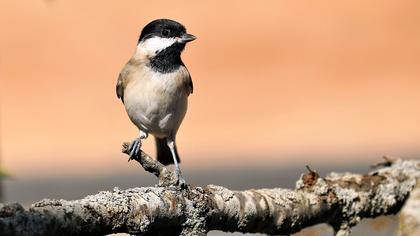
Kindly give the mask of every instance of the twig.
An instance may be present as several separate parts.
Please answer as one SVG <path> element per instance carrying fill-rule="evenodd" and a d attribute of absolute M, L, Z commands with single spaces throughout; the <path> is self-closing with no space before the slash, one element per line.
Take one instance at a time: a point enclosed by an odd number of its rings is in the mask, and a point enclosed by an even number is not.
<path fill-rule="evenodd" d="M 372 169 L 380 167 L 388 167 L 392 165 L 397 159 L 396 158 L 392 158 L 388 156 L 383 156 L 383 158 L 384 160 L 379 162 L 372 165 L 371 166 Z"/>
<path fill-rule="evenodd" d="M 153 174 L 157 177 L 158 177 L 158 186 L 166 187 L 167 186 L 175 186 L 176 184 L 176 178 L 174 172 L 173 172 L 169 170 L 162 164 L 156 160 L 152 158 L 144 152 L 141 149 L 137 156 L 133 157 L 132 159 L 140 163 L 141 166 L 147 171 Z M 130 153 L 129 149 L 128 151 L 129 143 L 125 142 L 122 146 L 122 152 L 128 155 L 130 154 Z"/>

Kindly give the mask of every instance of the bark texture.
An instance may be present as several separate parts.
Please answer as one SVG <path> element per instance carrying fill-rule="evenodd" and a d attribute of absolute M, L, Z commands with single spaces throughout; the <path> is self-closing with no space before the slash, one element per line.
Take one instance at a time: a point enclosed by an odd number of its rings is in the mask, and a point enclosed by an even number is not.
<path fill-rule="evenodd" d="M 400 222 L 398 236 L 416 236 L 420 235 L 420 182 L 417 183 L 417 188 L 412 191 L 409 198 L 406 203 L 402 209 L 400 213 Z"/>
<path fill-rule="evenodd" d="M 221 186 L 209 185 L 204 187 L 186 186 L 180 187 L 174 185 L 174 174 L 159 163 L 142 152 L 135 159 L 148 171 L 155 174 L 160 181 L 156 187 L 146 187 L 123 190 L 116 188 L 112 191 L 105 191 L 74 201 L 45 199 L 32 205 L 27 211 L 17 203 L 0 205 L 0 235 L 101 235 L 122 232 L 139 235 L 206 235 L 208 231 L 213 230 L 248 232 L 256 232 L 274 235 L 287 235 L 297 232 L 306 227 L 321 223 L 327 223 L 333 227 L 337 236 L 349 235 L 351 227 L 357 224 L 361 219 L 397 213 L 401 208 L 418 182 L 420 175 L 419 160 L 404 161 L 400 160 L 391 161 L 387 160 L 380 168 L 368 174 L 340 173 L 332 173 L 323 178 L 311 169 L 298 180 L 295 189 L 252 189 L 244 191 L 234 191 Z M 125 145 L 122 152 L 127 152 Z"/>

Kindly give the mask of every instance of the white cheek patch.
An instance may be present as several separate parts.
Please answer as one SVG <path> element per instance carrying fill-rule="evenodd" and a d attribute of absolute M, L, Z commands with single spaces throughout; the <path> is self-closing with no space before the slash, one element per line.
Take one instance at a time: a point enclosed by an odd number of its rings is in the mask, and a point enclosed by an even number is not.
<path fill-rule="evenodd" d="M 143 42 L 142 42 L 137 46 L 139 47 L 143 50 L 150 56 L 155 55 L 157 52 L 162 50 L 170 46 L 179 40 L 176 38 L 167 38 L 153 37 L 148 39 L 147 39 Z"/>

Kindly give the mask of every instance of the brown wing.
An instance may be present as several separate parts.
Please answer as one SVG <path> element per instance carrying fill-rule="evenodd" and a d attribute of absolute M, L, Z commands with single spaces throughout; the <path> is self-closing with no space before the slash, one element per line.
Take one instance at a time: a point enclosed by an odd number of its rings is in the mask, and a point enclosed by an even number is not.
<path fill-rule="evenodd" d="M 187 87 L 189 90 L 191 95 L 193 92 L 193 82 L 191 77 L 189 74 L 187 81 Z"/>
<path fill-rule="evenodd" d="M 183 67 L 181 67 L 184 69 L 180 71 L 183 71 L 183 82 L 185 85 L 186 89 L 188 93 L 188 95 L 193 93 L 193 84 L 191 76 L 188 70 L 184 65 Z"/>
<path fill-rule="evenodd" d="M 116 93 L 118 98 L 124 103 L 124 93 L 123 78 L 121 72 L 118 77 L 117 83 L 116 86 Z"/>

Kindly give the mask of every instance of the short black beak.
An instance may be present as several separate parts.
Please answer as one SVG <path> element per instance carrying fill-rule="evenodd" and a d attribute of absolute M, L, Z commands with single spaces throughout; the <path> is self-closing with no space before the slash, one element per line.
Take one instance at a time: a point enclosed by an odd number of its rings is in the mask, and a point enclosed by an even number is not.
<path fill-rule="evenodd" d="M 186 43 L 189 42 L 190 42 L 196 39 L 197 37 L 191 34 L 186 33 L 184 34 L 183 34 L 181 38 L 182 42 Z"/>

